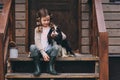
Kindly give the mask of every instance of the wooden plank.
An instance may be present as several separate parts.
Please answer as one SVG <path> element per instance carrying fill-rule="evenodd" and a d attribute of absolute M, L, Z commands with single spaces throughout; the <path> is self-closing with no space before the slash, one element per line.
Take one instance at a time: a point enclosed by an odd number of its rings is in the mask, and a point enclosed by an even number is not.
<path fill-rule="evenodd" d="M 26 7 L 25 9 L 25 4 L 16 4 L 15 7 L 15 11 L 25 11 Z"/>
<path fill-rule="evenodd" d="M 104 13 L 105 19 L 106 20 L 120 20 L 120 13 Z"/>
<path fill-rule="evenodd" d="M 19 38 L 16 38 L 16 44 L 26 44 L 25 41 L 25 37 L 21 38 L 23 37 Z"/>
<path fill-rule="evenodd" d="M 61 73 L 58 75 L 51 75 L 46 73 L 42 73 L 39 77 L 38 75 L 37 77 L 30 73 L 7 73 L 6 76 L 6 78 L 98 78 L 99 76 L 99 74 L 91 73 Z"/>
<path fill-rule="evenodd" d="M 27 1 L 25 0 L 15 0 L 15 3 L 25 3 Z"/>
<path fill-rule="evenodd" d="M 105 21 L 106 25 L 106 29 L 107 28 L 113 29 L 116 28 L 120 29 L 120 21 Z M 82 21 L 82 28 L 89 28 L 89 24 L 88 21 Z"/>
<path fill-rule="evenodd" d="M 89 5 L 87 4 L 82 4 L 82 11 L 85 12 L 85 11 L 88 12 L 89 10 Z M 81 7 L 81 6 L 80 5 L 80 7 Z"/>
<path fill-rule="evenodd" d="M 100 37 L 98 42 L 99 50 L 100 64 L 100 80 L 109 80 L 109 69 L 108 64 L 109 66 L 108 61 L 108 36 L 107 32 L 101 32 L 103 33 L 99 33 L 99 35 Z"/>
<path fill-rule="evenodd" d="M 20 19 L 21 20 L 25 20 L 26 17 L 25 16 L 26 13 L 24 12 L 20 12 L 22 13 L 15 13 L 15 18 L 19 20 Z"/>
<path fill-rule="evenodd" d="M 70 1 L 68 0 L 42 0 L 39 2 L 44 3 L 52 3 L 56 4 L 56 2 L 59 3 L 68 3 Z"/>
<path fill-rule="evenodd" d="M 26 29 L 25 42 L 26 43 L 25 48 L 26 52 L 28 52 L 29 48 L 29 41 L 28 43 L 29 39 L 29 37 L 28 39 L 29 35 L 28 32 L 29 34 L 28 30 L 29 32 L 29 28 L 28 23 L 29 25 L 28 21 L 29 19 L 28 14 L 29 16 L 28 11 L 28 0 L 26 0 L 26 19 L 25 23 Z"/>
<path fill-rule="evenodd" d="M 81 0 L 82 2 L 83 3 L 87 3 L 88 0 Z"/>
<path fill-rule="evenodd" d="M 107 30 L 109 37 L 120 37 L 120 29 L 107 29 Z M 88 29 L 82 29 L 82 37 L 88 37 L 89 31 Z"/>
<path fill-rule="evenodd" d="M 112 28 L 110 29 L 115 28 L 116 28 L 120 29 L 120 21 L 105 21 L 107 29 L 108 28 Z"/>
<path fill-rule="evenodd" d="M 57 57 L 57 59 L 55 60 L 60 61 L 98 61 L 100 59 L 97 57 L 95 57 L 90 54 L 76 54 L 76 57 Z M 31 61 L 32 59 L 33 58 L 29 58 L 27 53 L 24 54 L 24 53 L 20 54 L 19 54 L 18 58 L 10 58 L 10 61 Z"/>
<path fill-rule="evenodd" d="M 120 46 L 120 37 L 118 38 L 109 38 L 109 45 L 118 46 L 116 45 Z"/>
<path fill-rule="evenodd" d="M 119 20 L 120 22 L 120 13 L 116 12 L 117 13 L 104 13 L 105 20 Z M 82 20 L 88 20 L 89 19 L 89 15 L 88 14 L 90 13 L 84 12 L 82 14 Z"/>
<path fill-rule="evenodd" d="M 16 23 L 15 27 L 16 25 L 16 28 L 26 28 L 25 23 L 25 21 L 20 21 L 16 20 L 15 24 Z"/>
<path fill-rule="evenodd" d="M 82 46 L 82 53 L 90 53 L 89 48 L 89 46 Z"/>
<path fill-rule="evenodd" d="M 110 3 L 110 0 L 101 0 L 103 4 L 104 3 Z M 82 3 L 87 3 L 88 0 L 82 0 Z"/>
<path fill-rule="evenodd" d="M 10 15 L 9 19 L 10 17 L 10 20 L 8 24 L 9 25 L 9 29 L 10 33 L 9 31 L 10 36 L 9 34 L 10 38 L 10 41 L 15 41 L 15 0 L 12 0 L 11 9 L 9 15 Z"/>
<path fill-rule="evenodd" d="M 119 53 L 120 55 L 120 46 L 114 45 L 110 45 L 109 47 L 109 51 L 107 52 L 112 53 Z M 90 53 L 89 50 L 89 46 L 85 45 L 87 46 L 82 46 L 81 45 L 82 49 L 81 53 Z"/>
<path fill-rule="evenodd" d="M 109 53 L 119 53 L 120 55 L 120 46 L 109 46 Z"/>
<path fill-rule="evenodd" d="M 11 0 L 8 0 L 8 2 L 4 6 L 2 13 L 1 13 L 2 15 L 0 15 L 0 33 L 5 33 L 6 25 L 8 20 L 8 16 L 9 16 L 9 10 L 10 10 L 11 3 L 12 1 Z M 3 12 L 5 12 L 3 13 Z M 4 13 L 6 13 L 4 14 Z"/>
<path fill-rule="evenodd" d="M 105 12 L 120 12 L 120 5 L 112 4 L 108 3 L 110 4 L 102 4 L 103 10 Z M 82 11 L 87 12 L 89 11 L 89 7 L 87 3 L 86 4 L 82 4 Z"/>
<path fill-rule="evenodd" d="M 120 37 L 120 29 L 107 29 L 109 37 Z"/>
<path fill-rule="evenodd" d="M 88 37 L 89 34 L 89 30 L 87 29 L 82 29 L 82 37 Z"/>
<path fill-rule="evenodd" d="M 19 53 L 23 53 L 26 52 L 25 47 L 26 46 L 22 46 L 18 45 L 17 44 L 18 50 Z"/>
<path fill-rule="evenodd" d="M 78 42 L 79 46 L 78 44 L 79 49 L 79 53 L 81 53 L 81 48 L 82 40 L 81 36 L 82 37 L 81 33 L 82 35 L 82 24 L 80 16 L 78 19 L 78 40 L 79 38 Z M 79 6 L 81 6 L 81 0 L 78 0 L 78 16 L 79 16 L 83 15 L 81 13 L 81 9 L 83 9 Z"/>
<path fill-rule="evenodd" d="M 4 60 L 3 47 L 3 34 L 0 33 L 0 66 L 1 64 L 0 69 L 0 80 L 4 80 Z"/>
<path fill-rule="evenodd" d="M 82 15 L 82 20 L 88 20 L 89 18 L 89 13 L 87 12 L 83 12 Z"/>
<path fill-rule="evenodd" d="M 90 26 L 89 25 L 89 21 L 82 21 L 82 28 L 89 28 Z"/>
<path fill-rule="evenodd" d="M 16 29 L 16 36 L 25 36 L 25 29 Z"/>
<path fill-rule="evenodd" d="M 109 4 L 103 4 L 103 11 L 107 11 L 116 12 L 116 11 L 120 12 L 120 5 L 112 4 L 112 6 L 109 2 Z"/>
<path fill-rule="evenodd" d="M 104 3 L 110 3 L 110 0 L 101 0 L 103 4 Z"/>
<path fill-rule="evenodd" d="M 82 45 L 89 45 L 89 38 L 82 38 Z"/>
<path fill-rule="evenodd" d="M 4 47 L 4 65 L 7 61 L 7 60 L 9 53 L 8 55 L 9 50 L 8 45 L 9 47 L 9 35 L 6 39 Z"/>

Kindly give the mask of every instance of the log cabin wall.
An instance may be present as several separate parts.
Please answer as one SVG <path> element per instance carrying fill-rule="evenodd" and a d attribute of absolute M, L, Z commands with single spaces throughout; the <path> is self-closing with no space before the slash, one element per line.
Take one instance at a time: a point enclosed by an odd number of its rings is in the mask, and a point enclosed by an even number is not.
<path fill-rule="evenodd" d="M 120 53 L 120 5 L 119 5 L 116 3 L 112 3 L 108 0 L 102 0 L 103 7 L 105 19 L 105 21 L 108 33 L 109 33 L 109 53 Z M 26 40 L 27 40 L 25 36 L 28 34 L 25 32 L 27 28 L 27 20 L 26 22 L 27 14 L 27 7 L 26 9 L 27 0 L 15 0 L 16 4 L 15 3 L 16 7 L 16 11 L 15 9 L 16 13 L 15 12 L 16 16 L 16 31 L 15 29 L 16 35 L 16 42 L 18 46 L 19 52 L 21 53 L 25 52 Z M 81 17 L 82 25 L 82 51 L 80 52 L 85 53 L 89 53 L 89 42 L 88 38 L 89 28 L 89 11 L 87 3 L 87 0 L 82 0 L 82 4 L 81 2 L 82 8 L 81 6 L 82 10 L 82 19 Z"/>

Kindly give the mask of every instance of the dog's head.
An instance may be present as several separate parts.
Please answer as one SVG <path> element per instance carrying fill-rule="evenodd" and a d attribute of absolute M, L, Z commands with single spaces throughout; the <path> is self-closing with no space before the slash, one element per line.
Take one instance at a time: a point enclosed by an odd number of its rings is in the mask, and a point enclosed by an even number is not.
<path fill-rule="evenodd" d="M 52 40 L 54 40 L 59 44 L 62 39 L 62 36 L 60 28 L 56 26 L 53 27 L 52 26 L 48 34 L 48 41 L 50 45 L 52 42 Z M 50 36 L 55 35 L 55 37 L 54 38 Z"/>
<path fill-rule="evenodd" d="M 51 31 L 51 34 L 55 34 L 57 36 L 60 32 L 61 34 L 60 28 L 56 26 L 54 27 L 52 27 L 50 31 Z"/>

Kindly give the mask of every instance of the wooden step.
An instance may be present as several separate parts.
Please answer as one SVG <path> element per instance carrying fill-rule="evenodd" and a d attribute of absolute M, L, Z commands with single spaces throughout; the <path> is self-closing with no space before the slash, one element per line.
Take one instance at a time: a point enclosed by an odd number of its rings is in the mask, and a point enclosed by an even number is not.
<path fill-rule="evenodd" d="M 5 77 L 10 79 L 11 78 L 99 78 L 99 74 L 97 73 L 61 73 L 58 75 L 53 75 L 45 73 L 43 73 L 39 76 L 35 77 L 37 76 L 35 76 L 31 73 L 7 73 Z"/>
<path fill-rule="evenodd" d="M 82 55 L 78 55 L 75 57 L 57 57 L 57 61 L 99 61 L 99 58 L 91 55 L 89 54 L 82 54 L 84 55 L 80 54 Z M 11 58 L 8 60 L 13 61 L 32 61 L 32 58 L 29 58 L 27 54 L 19 54 L 19 57 L 17 58 Z"/>

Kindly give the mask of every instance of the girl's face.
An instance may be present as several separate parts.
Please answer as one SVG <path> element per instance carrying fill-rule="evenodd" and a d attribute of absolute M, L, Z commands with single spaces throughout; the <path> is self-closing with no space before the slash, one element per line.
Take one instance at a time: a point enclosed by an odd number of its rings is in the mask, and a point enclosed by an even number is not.
<path fill-rule="evenodd" d="M 48 27 L 50 22 L 50 16 L 49 15 L 41 18 L 41 22 L 43 27 Z"/>

